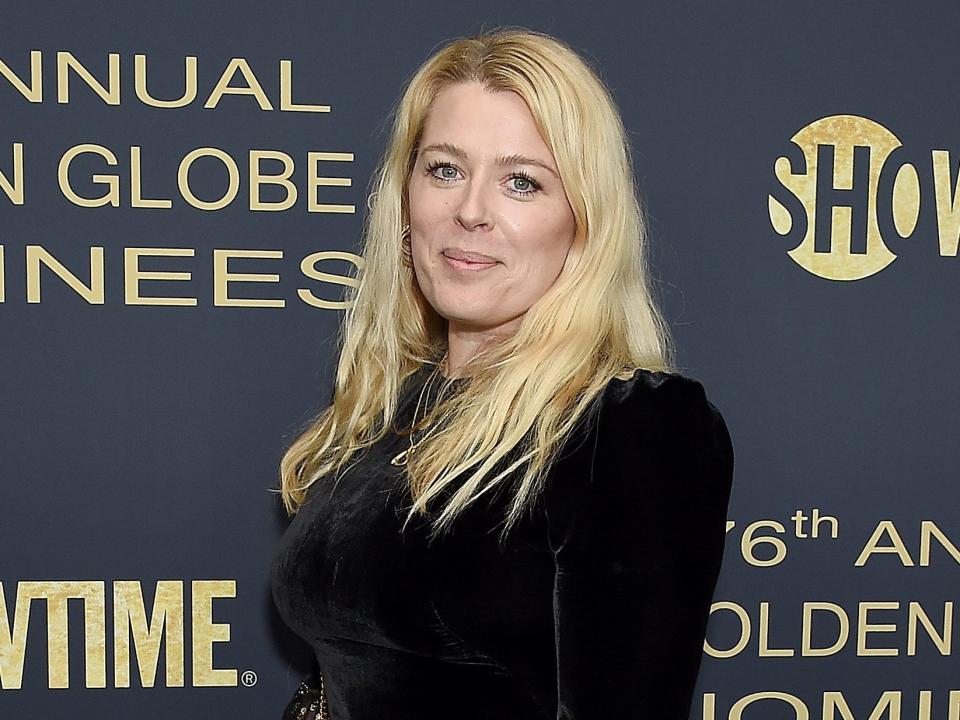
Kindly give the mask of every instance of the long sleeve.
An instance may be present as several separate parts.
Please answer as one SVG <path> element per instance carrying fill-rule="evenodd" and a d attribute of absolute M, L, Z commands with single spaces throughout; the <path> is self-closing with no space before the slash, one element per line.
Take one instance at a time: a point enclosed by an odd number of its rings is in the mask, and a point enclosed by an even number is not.
<path fill-rule="evenodd" d="M 557 660 L 558 720 L 688 720 L 700 663 L 709 611 L 723 556 L 726 516 L 733 478 L 733 448 L 725 422 L 698 382 L 680 375 L 639 370 L 630 381 L 612 381 L 601 398 L 588 472 L 561 481 L 548 505 L 548 525 L 556 569 L 553 598 Z"/>

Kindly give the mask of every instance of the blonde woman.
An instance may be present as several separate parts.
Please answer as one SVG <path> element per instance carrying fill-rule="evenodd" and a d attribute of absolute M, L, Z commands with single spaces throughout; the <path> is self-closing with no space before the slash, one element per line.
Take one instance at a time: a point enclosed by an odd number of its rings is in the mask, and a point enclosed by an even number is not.
<path fill-rule="evenodd" d="M 687 719 L 700 663 L 709 608 L 721 565 L 733 465 L 733 448 L 723 419 L 698 382 L 675 371 L 665 324 L 653 301 L 645 258 L 645 232 L 622 121 L 607 90 L 589 66 L 564 42 L 529 30 L 506 28 L 451 42 L 426 61 L 411 79 L 398 106 L 388 148 L 377 173 L 364 235 L 362 273 L 345 316 L 332 401 L 291 445 L 280 463 L 282 498 L 293 517 L 273 565 L 273 595 L 282 618 L 311 645 L 317 664 L 284 713 L 285 718 L 330 717 L 336 720 Z"/>

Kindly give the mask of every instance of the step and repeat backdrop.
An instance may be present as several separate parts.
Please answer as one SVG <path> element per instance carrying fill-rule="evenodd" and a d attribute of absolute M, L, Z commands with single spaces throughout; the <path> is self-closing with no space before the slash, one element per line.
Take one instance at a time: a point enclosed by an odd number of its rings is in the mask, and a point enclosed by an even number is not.
<path fill-rule="evenodd" d="M 700 720 L 882 719 L 960 720 L 960 372 L 960 186 L 960 101 L 955 52 L 960 15 L 956 2 L 505 3 L 234 2 L 7 3 L 0 31 L 0 718 L 276 718 L 307 668 L 309 653 L 275 616 L 268 586 L 269 562 L 286 520 L 275 493 L 278 460 L 295 430 L 329 398 L 344 294 L 359 272 L 358 243 L 372 172 L 386 141 L 391 110 L 411 72 L 446 40 L 504 24 L 555 33 L 596 65 L 623 112 L 648 213 L 657 290 L 678 341 L 681 370 L 701 380 L 728 423 L 737 453 L 724 568 L 715 597 L 692 716 Z"/>

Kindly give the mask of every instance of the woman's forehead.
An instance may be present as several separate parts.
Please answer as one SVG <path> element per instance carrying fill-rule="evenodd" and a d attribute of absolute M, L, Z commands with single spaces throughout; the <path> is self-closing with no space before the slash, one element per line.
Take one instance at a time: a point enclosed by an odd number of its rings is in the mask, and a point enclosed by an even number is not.
<path fill-rule="evenodd" d="M 436 97 L 425 119 L 420 145 L 420 153 L 429 151 L 445 153 L 466 161 L 487 156 L 497 164 L 526 164 L 521 160 L 533 160 L 532 165 L 542 165 L 551 172 L 556 173 L 556 164 L 547 144 L 541 136 L 532 114 L 521 96 L 513 91 L 488 91 L 478 83 L 462 84 L 445 87 Z"/>

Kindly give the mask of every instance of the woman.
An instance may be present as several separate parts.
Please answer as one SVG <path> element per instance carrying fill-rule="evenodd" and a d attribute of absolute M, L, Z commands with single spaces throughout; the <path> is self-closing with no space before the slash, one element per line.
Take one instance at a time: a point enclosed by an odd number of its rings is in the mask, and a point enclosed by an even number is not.
<path fill-rule="evenodd" d="M 697 381 L 674 372 L 664 323 L 651 298 L 644 256 L 645 236 L 624 129 L 611 97 L 592 70 L 565 44 L 544 34 L 504 28 L 447 45 L 418 69 L 401 99 L 365 226 L 363 273 L 345 318 L 332 403 L 289 448 L 281 462 L 282 498 L 294 516 L 274 563 L 273 596 L 284 620 L 311 645 L 317 662 L 314 675 L 291 702 L 284 717 L 303 717 L 328 710 L 334 720 L 686 719 L 690 710 L 712 595 L 720 569 L 734 457 L 725 423 Z M 327 706 L 319 708 L 321 682 Z"/>

